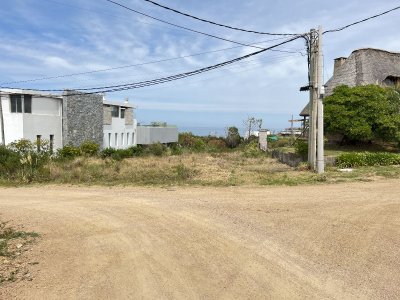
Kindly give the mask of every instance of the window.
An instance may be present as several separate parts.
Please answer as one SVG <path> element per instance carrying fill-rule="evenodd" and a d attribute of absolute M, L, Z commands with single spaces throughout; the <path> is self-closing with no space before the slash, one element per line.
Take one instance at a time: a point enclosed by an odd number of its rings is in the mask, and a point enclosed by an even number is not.
<path fill-rule="evenodd" d="M 32 95 L 23 95 L 23 98 L 21 94 L 12 94 L 11 96 L 10 94 L 11 108 L 11 112 L 14 113 L 23 113 L 21 112 L 28 113 L 32 113 Z"/>
<path fill-rule="evenodd" d="M 32 113 L 32 95 L 26 95 L 25 93 L 24 98 L 24 113 Z"/>
<path fill-rule="evenodd" d="M 118 133 L 115 133 L 115 145 L 117 148 L 118 144 Z"/>
<path fill-rule="evenodd" d="M 111 133 L 108 133 L 108 147 L 111 147 Z"/>
<path fill-rule="evenodd" d="M 119 107 L 117 106 L 112 106 L 112 110 L 111 113 L 112 117 L 114 117 L 118 118 L 119 116 Z"/>
<path fill-rule="evenodd" d="M 120 116 L 123 120 L 125 117 L 125 108 L 121 108 L 121 116 Z"/>
<path fill-rule="evenodd" d="M 126 144 L 129 145 L 130 139 L 129 140 L 130 134 L 129 132 L 127 133 Z"/>
<path fill-rule="evenodd" d="M 11 108 L 11 112 L 14 113 L 22 113 L 22 98 L 20 94 L 12 94 L 11 96 L 10 94 Z"/>
<path fill-rule="evenodd" d="M 37 143 L 36 141 L 37 147 L 37 151 L 40 152 L 41 150 L 41 135 L 37 135 Z"/>
<path fill-rule="evenodd" d="M 134 143 L 134 133 L 132 133 L 132 137 L 131 142 L 132 146 Z"/>
<path fill-rule="evenodd" d="M 125 145 L 124 144 L 124 133 L 121 133 L 121 146 Z"/>
<path fill-rule="evenodd" d="M 50 153 L 53 153 L 54 145 L 54 135 L 50 135 Z"/>

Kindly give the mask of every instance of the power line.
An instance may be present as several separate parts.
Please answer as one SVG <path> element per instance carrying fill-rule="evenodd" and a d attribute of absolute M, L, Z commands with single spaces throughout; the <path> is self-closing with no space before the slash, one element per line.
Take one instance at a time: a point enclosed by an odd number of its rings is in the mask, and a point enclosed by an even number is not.
<path fill-rule="evenodd" d="M 244 29 L 227 25 L 226 25 L 212 21 L 198 17 L 192 15 L 169 7 L 158 3 L 154 1 L 150 0 L 143 0 L 145 1 L 152 4 L 162 8 L 176 13 L 199 21 L 226 28 L 238 31 L 263 35 L 280 36 L 294 36 L 299 34 L 287 33 L 276 33 L 264 32 L 252 30 Z"/>
<path fill-rule="evenodd" d="M 244 47 L 245 46 L 235 46 L 233 47 L 225 48 L 192 54 L 174 57 L 165 59 L 146 62 L 137 64 L 133 64 L 120 66 L 107 68 L 88 71 L 75 73 L 57 75 L 38 78 L 23 80 L 13 81 L 0 83 L 1 85 L 8 84 L 12 84 L 33 82 L 47 80 L 63 78 L 77 76 L 82 75 L 86 75 L 103 72 L 136 67 L 152 64 L 165 62 L 187 58 L 192 57 L 208 54 L 220 52 Z M 303 55 L 303 52 L 296 50 L 271 49 L 271 51 L 286 53 L 298 53 Z M 264 41 L 257 42 L 257 44 L 265 43 L 267 42 L 279 40 L 285 38 L 277 38 Z"/>
<path fill-rule="evenodd" d="M 188 72 L 170 76 L 156 79 L 126 84 L 115 85 L 109 86 L 96 87 L 81 89 L 74 89 L 80 91 L 84 91 L 84 94 L 106 93 L 140 88 L 164 83 L 177 80 L 196 75 L 216 69 L 223 67 L 248 58 L 254 56 L 298 39 L 303 37 L 301 36 L 296 36 L 280 43 L 274 45 L 258 51 L 234 59 L 210 66 Z M 15 89 L 36 91 L 45 92 L 60 92 L 64 89 L 41 90 L 37 89 L 23 89 L 19 88 L 1 87 L 7 89 Z M 76 94 L 71 94 L 68 96 L 75 95 Z"/>
<path fill-rule="evenodd" d="M 192 32 L 206 36 L 217 39 L 236 44 L 243 46 L 245 46 L 260 49 L 264 49 L 264 48 L 245 43 L 239 42 L 229 39 L 224 38 L 214 35 L 196 30 L 183 26 L 172 23 L 152 16 L 148 14 L 139 11 L 131 8 L 115 1 L 111 0 L 104 0 L 106 1 L 116 5 L 133 12 L 158 21 L 178 28 Z M 298 36 L 300 35 L 295 35 Z"/>
<path fill-rule="evenodd" d="M 367 21 L 381 16 L 387 14 L 396 10 L 400 9 L 400 5 L 396 7 L 386 11 L 372 16 L 361 20 L 347 25 L 336 29 L 328 30 L 322 33 L 324 34 L 328 33 L 337 32 L 341 31 L 350 27 Z"/>

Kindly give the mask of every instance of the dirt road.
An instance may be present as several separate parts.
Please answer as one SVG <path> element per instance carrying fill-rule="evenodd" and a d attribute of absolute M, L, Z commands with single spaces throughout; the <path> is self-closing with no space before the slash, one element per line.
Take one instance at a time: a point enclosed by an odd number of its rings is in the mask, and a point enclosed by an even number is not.
<path fill-rule="evenodd" d="M 0 219 L 10 219 L 42 234 L 42 238 L 29 254 L 41 263 L 32 267 L 34 280 L 0 286 L 0 299 L 262 299 L 400 299 L 400 179 L 380 182 L 296 187 L 240 188 L 132 188 L 58 187 L 0 188 Z"/>

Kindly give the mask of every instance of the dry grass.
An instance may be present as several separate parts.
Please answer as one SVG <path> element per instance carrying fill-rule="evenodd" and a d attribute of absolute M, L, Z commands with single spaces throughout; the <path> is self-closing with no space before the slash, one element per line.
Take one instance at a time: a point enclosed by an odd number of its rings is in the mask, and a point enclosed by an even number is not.
<path fill-rule="evenodd" d="M 308 171 L 303 166 L 296 169 L 280 163 L 264 154 L 261 154 L 254 158 L 246 157 L 239 152 L 213 153 L 188 153 L 178 156 L 149 156 L 126 159 L 119 161 L 108 159 L 81 157 L 71 161 L 51 161 L 47 168 L 47 182 L 57 183 L 106 185 L 129 185 L 138 186 L 155 185 L 159 186 L 168 185 L 228 186 L 245 185 L 290 185 L 324 183 L 330 183 L 348 181 L 364 181 L 375 180 L 379 178 L 400 177 L 400 167 L 396 166 L 382 167 L 359 168 L 351 173 L 343 173 L 334 168 L 328 169 L 324 175 L 318 175 Z"/>

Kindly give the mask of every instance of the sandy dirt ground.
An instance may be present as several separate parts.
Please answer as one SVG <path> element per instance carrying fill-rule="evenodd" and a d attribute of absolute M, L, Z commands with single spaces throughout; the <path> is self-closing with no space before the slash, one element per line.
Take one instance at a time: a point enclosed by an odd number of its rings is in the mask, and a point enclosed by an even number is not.
<path fill-rule="evenodd" d="M 26 255 L 28 259 L 39 262 L 31 271 L 34 280 L 0 285 L 0 299 L 400 299 L 400 180 L 385 180 L 371 183 L 355 183 L 311 186 L 251 188 L 247 187 L 213 188 L 178 187 L 174 188 L 117 188 L 52 186 L 0 189 L 0 219 L 8 220 L 40 233 L 41 238 Z"/>

